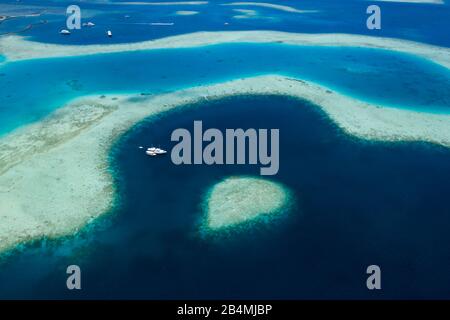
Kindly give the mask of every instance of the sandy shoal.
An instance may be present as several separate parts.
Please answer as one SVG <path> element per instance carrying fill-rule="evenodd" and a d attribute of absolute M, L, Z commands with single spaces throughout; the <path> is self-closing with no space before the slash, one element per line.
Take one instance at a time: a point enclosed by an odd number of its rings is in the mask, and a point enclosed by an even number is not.
<path fill-rule="evenodd" d="M 45 119 L 18 129 L 0 139 L 0 251 L 10 248 L 17 244 L 42 237 L 54 237 L 72 234 L 103 213 L 110 209 L 115 199 L 115 189 L 109 168 L 108 157 L 111 146 L 116 139 L 144 118 L 200 101 L 233 95 L 252 94 L 279 94 L 300 98 L 311 102 L 321 108 L 345 133 L 365 139 L 387 141 L 427 141 L 450 148 L 450 115 L 429 114 L 368 104 L 309 82 L 272 75 L 230 81 L 219 84 L 196 87 L 175 92 L 153 96 L 127 95 L 88 96 L 74 100 Z"/>
<path fill-rule="evenodd" d="M 0 54 L 4 55 L 8 61 L 13 61 L 40 58 L 78 56 L 94 54 L 172 48 L 184 48 L 226 43 L 284 43 L 294 45 L 359 47 L 383 49 L 412 54 L 428 59 L 450 69 L 450 49 L 416 42 L 391 38 L 386 38 L 346 34 L 307 34 L 270 31 L 221 31 L 219 32 L 199 32 L 134 43 L 102 45 L 63 45 L 34 42 L 22 37 L 14 35 L 0 37 Z"/>

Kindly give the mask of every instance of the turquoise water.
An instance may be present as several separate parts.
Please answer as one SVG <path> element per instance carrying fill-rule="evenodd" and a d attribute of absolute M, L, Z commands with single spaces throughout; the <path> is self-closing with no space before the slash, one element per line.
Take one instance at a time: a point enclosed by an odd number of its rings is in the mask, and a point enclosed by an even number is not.
<path fill-rule="evenodd" d="M 223 0 L 210 0 L 207 5 L 193 6 L 188 5 L 168 6 L 154 6 L 150 7 L 127 5 L 110 5 L 110 1 L 75 1 L 79 5 L 86 20 L 95 22 L 96 26 L 92 28 L 84 28 L 72 33 L 70 37 L 61 36 L 57 32 L 65 26 L 65 8 L 75 2 L 71 0 L 23 0 L 19 2 L 8 0 L 0 0 L 0 12 L 13 15 L 18 13 L 10 12 L 12 1 L 17 11 L 21 8 L 31 4 L 35 7 L 30 12 L 41 12 L 41 16 L 14 18 L 0 24 L 0 33 L 16 32 L 37 41 L 67 44 L 116 43 L 134 42 L 199 31 L 262 30 L 273 30 L 308 33 L 347 33 L 400 38 L 450 47 L 450 38 L 447 33 L 450 28 L 450 5 L 415 4 L 409 3 L 377 3 L 382 9 L 382 30 L 368 30 L 366 26 L 366 8 L 371 4 L 361 0 L 272 0 L 267 2 L 291 6 L 304 10 L 317 10 L 306 14 L 300 14 L 253 6 L 244 7 L 222 6 Z M 258 15 L 257 19 L 235 19 L 235 8 L 256 10 Z M 178 10 L 197 10 L 199 15 L 189 16 L 178 16 L 174 13 Z M 150 26 L 149 22 L 173 22 L 173 26 Z M 113 32 L 113 38 L 106 37 L 105 32 L 110 28 Z M 10 3 L 10 7 L 2 8 L 2 2 Z M 34 25 L 31 29 L 27 28 L 30 24 Z"/>
<path fill-rule="evenodd" d="M 420 58 L 409 55 L 374 49 L 294 46 L 282 44 L 225 44 L 198 48 L 178 49 L 170 49 L 62 58 L 41 59 L 9 63 L 0 68 L 0 135 L 24 124 L 38 120 L 76 96 L 107 93 L 158 93 L 188 87 L 213 83 L 238 78 L 267 74 L 279 74 L 313 81 L 363 100 L 390 106 L 408 108 L 415 110 L 450 113 L 450 72 L 443 67 Z"/>
<path fill-rule="evenodd" d="M 37 244 L 0 264 L 0 298 L 103 299 L 260 299 L 338 299 L 411 298 L 448 299 L 450 278 L 449 268 L 450 214 L 448 203 L 450 172 L 450 150 L 425 143 L 369 143 L 345 135 L 316 107 L 294 99 L 272 96 L 244 97 L 240 96 L 202 103 L 195 108 L 172 112 L 156 120 L 134 128 L 117 143 L 111 157 L 121 203 L 115 214 L 105 218 L 98 227 L 63 242 L 49 241 Z M 168 157 L 149 158 L 138 146 L 159 143 L 169 151 L 175 143 L 169 137 L 175 128 L 192 128 L 193 120 L 202 120 L 205 128 L 280 128 L 280 172 L 269 179 L 282 183 L 293 191 L 297 204 L 288 215 L 275 224 L 259 225 L 241 232 L 223 234 L 218 239 L 203 237 L 198 231 L 203 215 L 201 205 L 205 191 L 220 180 L 233 175 L 259 175 L 259 165 L 175 166 Z M 382 268 L 382 290 L 377 292 L 366 290 L 366 267 L 373 263 Z M 66 289 L 66 266 L 78 264 L 82 270 L 82 290 L 75 292 Z"/>
<path fill-rule="evenodd" d="M 344 134 L 316 107 L 302 101 L 276 96 L 253 97 L 235 97 L 201 103 L 194 109 L 174 112 L 134 128 L 116 144 L 110 158 L 120 199 L 114 215 L 106 215 L 76 235 L 60 241 L 39 241 L 0 262 L 0 299 L 25 298 L 53 299 L 96 298 L 209 298 L 336 298 L 340 299 L 409 298 L 450 298 L 448 287 L 450 252 L 448 248 L 450 216 L 448 201 L 450 173 L 450 150 L 425 143 L 383 143 L 362 141 Z M 350 48 L 302 47 L 273 43 L 269 44 L 227 44 L 197 48 L 144 51 L 7 63 L 0 66 L 0 135 L 45 116 L 71 99 L 88 94 L 123 93 L 158 93 L 256 75 L 277 74 L 313 81 L 362 100 L 394 107 L 450 114 L 450 71 L 429 61 L 409 55 L 374 49 Z M 38 41 L 64 44 L 127 43 L 198 31 L 267 30 L 314 33 L 347 33 L 400 38 L 449 47 L 450 6 L 382 2 L 382 30 L 367 30 L 366 23 L 368 2 L 357 0 L 274 0 L 270 2 L 319 11 L 300 15 L 258 7 L 238 8 L 257 10 L 258 19 L 233 19 L 233 7 L 219 5 L 222 1 L 212 0 L 205 6 L 114 6 L 107 2 L 77 1 L 83 10 L 83 22 L 94 20 L 96 27 L 74 31 L 68 38 L 57 33 L 65 26 L 67 0 L 23 0 L 13 4 L 8 0 L 0 0 L 0 14 L 17 15 L 41 11 L 39 16 L 19 16 L 0 23 L 0 34 L 17 33 Z M 198 234 L 202 196 L 211 185 L 230 175 L 258 175 L 259 169 L 253 166 L 173 166 L 169 157 L 149 158 L 137 146 L 158 143 L 167 150 L 171 150 L 170 135 L 175 128 L 190 128 L 194 120 L 202 120 L 206 128 L 280 128 L 280 172 L 273 179 L 284 184 L 294 192 L 298 204 L 280 224 L 224 236 L 220 239 L 206 239 Z M 382 292 L 366 291 L 366 266 L 377 263 L 382 269 Z M 81 265 L 83 290 L 76 292 L 66 290 L 66 265 Z M 175 10 L 199 10 L 197 16 L 174 16 Z M 157 22 L 175 22 L 171 27 L 148 25 Z M 113 38 L 104 36 L 107 29 L 113 29 Z"/>

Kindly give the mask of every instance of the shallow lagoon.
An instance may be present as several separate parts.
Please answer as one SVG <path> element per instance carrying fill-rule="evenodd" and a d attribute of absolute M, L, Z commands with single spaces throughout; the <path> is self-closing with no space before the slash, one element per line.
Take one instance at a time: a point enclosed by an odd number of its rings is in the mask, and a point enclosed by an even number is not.
<path fill-rule="evenodd" d="M 73 98 L 81 95 L 124 92 L 131 93 L 158 93 L 188 87 L 213 83 L 231 79 L 270 73 L 281 74 L 313 81 L 366 101 L 388 105 L 427 111 L 448 113 L 450 109 L 450 71 L 431 62 L 405 54 L 373 49 L 352 48 L 306 47 L 277 44 L 225 44 L 197 48 L 160 50 L 107 54 L 78 57 L 43 59 L 9 63 L 0 68 L 0 134 L 5 133 L 21 125 L 40 119 Z"/>
<path fill-rule="evenodd" d="M 324 298 L 449 298 L 448 251 L 450 214 L 447 198 L 450 175 L 450 151 L 446 149 L 423 143 L 373 143 L 352 138 L 342 133 L 319 109 L 299 101 L 280 97 L 241 97 L 206 103 L 193 110 L 172 112 L 152 122 L 136 127 L 116 145 L 111 155 L 111 161 L 119 188 L 120 204 L 116 213 L 102 219 L 97 227 L 63 243 L 48 242 L 45 246 L 37 245 L 5 261 L 0 272 L 1 297 L 94 298 Z M 156 144 L 170 150 L 169 138 L 173 128 L 191 128 L 194 120 L 202 120 L 205 127 L 226 128 L 280 128 L 280 172 L 273 179 L 293 189 L 298 204 L 284 219 L 268 225 L 249 225 L 236 233 L 206 237 L 198 231 L 202 220 L 201 204 L 204 194 L 211 185 L 230 175 L 258 175 L 259 166 L 173 166 L 168 157 L 148 158 L 138 146 Z M 383 291 L 379 293 L 369 292 L 365 287 L 365 267 L 376 262 L 383 270 Z M 69 264 L 79 264 L 83 271 L 83 291 L 69 293 L 65 288 L 65 267 Z"/>
<path fill-rule="evenodd" d="M 15 32 L 26 29 L 29 24 L 34 24 L 32 28 L 18 34 L 30 37 L 36 41 L 67 44 L 118 43 L 134 42 L 199 31 L 260 30 L 273 30 L 308 33 L 346 33 L 399 38 L 445 46 L 450 46 L 450 38 L 448 37 L 450 4 L 440 5 L 401 3 L 381 3 L 383 21 L 381 30 L 368 30 L 366 26 L 366 10 L 368 5 L 365 1 L 355 0 L 301 0 L 272 0 L 267 2 L 295 7 L 304 10 L 316 10 L 316 12 L 300 14 L 253 6 L 244 7 L 219 5 L 228 1 L 210 0 L 208 5 L 147 6 L 113 5 L 103 1 L 96 3 L 80 2 L 83 21 L 95 21 L 95 28 L 84 28 L 67 37 L 57 34 L 65 25 L 65 8 L 74 3 L 68 0 L 27 0 L 17 4 L 6 6 L 0 3 L 0 11 L 8 14 L 9 10 L 22 12 L 20 3 L 25 9 L 31 5 L 36 7 L 26 10 L 32 13 L 41 12 L 42 16 L 10 19 L 0 24 L 0 33 Z M 240 14 L 232 9 L 253 9 L 258 13 L 254 19 L 237 19 L 232 17 Z M 179 10 L 191 10 L 198 11 L 199 15 L 189 16 L 179 16 L 174 13 Z M 150 26 L 151 22 L 172 22 L 174 26 Z M 113 30 L 113 39 L 105 36 L 106 30 Z M 47 21 L 43 25 L 42 20 Z"/>
<path fill-rule="evenodd" d="M 372 144 L 345 136 L 319 112 L 297 107 L 298 102 L 277 98 L 224 100 L 215 111 L 204 109 L 170 116 L 135 130 L 119 144 L 112 157 L 121 192 L 122 205 L 115 215 L 99 219 L 97 225 L 62 243 L 51 241 L 37 244 L 0 265 L 1 298 L 123 297 L 184 298 L 268 297 L 273 298 L 376 298 L 380 296 L 365 289 L 365 266 L 379 262 L 383 271 L 383 298 L 449 298 L 447 266 L 450 258 L 448 229 L 450 213 L 446 202 L 450 175 L 448 150 L 424 144 Z M 354 49 L 304 49 L 300 52 L 262 50 L 248 45 L 218 47 L 117 55 L 25 62 L 0 68 L 0 134 L 41 118 L 73 97 L 84 94 L 108 92 L 157 92 L 236 77 L 270 72 L 285 73 L 314 80 L 360 98 L 384 103 L 405 105 L 429 111 L 437 106 L 448 108 L 448 71 L 417 59 L 385 52 L 364 53 Z M 443 6 L 383 3 L 383 30 L 371 32 L 365 28 L 365 3 L 358 1 L 290 0 L 282 2 L 304 9 L 320 9 L 321 13 L 299 16 L 260 8 L 261 19 L 233 20 L 232 7 L 220 7 L 212 0 L 210 5 L 203 7 L 118 8 L 107 13 L 108 5 L 82 5 L 99 12 L 88 18 L 96 22 L 96 28 L 83 30 L 66 38 L 56 33 L 64 24 L 64 14 L 12 19 L 1 24 L 0 33 L 20 30 L 35 22 L 33 28 L 21 34 L 36 40 L 60 43 L 103 43 L 136 41 L 201 30 L 242 30 L 269 29 L 296 32 L 344 32 L 397 37 L 448 46 L 449 5 Z M 135 146 L 165 140 L 169 132 L 177 126 L 190 127 L 195 119 L 202 119 L 212 126 L 277 126 L 292 134 L 283 139 L 282 170 L 276 178 L 296 190 L 299 205 L 286 220 L 270 227 L 256 228 L 235 238 L 204 239 L 198 235 L 199 207 L 202 192 L 222 177 L 234 174 L 259 173 L 250 167 L 173 168 L 165 158 L 150 162 Z M 65 291 L 65 266 L 79 263 L 83 271 L 83 292 Z M 150 27 L 145 24 L 154 19 L 175 20 L 175 27 Z M 29 0 L 26 4 L 64 6 L 72 2 Z M 201 10 L 200 16 L 175 17 L 173 10 Z M 114 38 L 105 38 L 105 28 L 114 28 Z M 124 13 L 133 16 L 129 22 L 124 19 Z M 41 24 L 40 19 L 48 19 L 48 24 Z M 231 25 L 224 27 L 224 21 L 231 21 Z"/>

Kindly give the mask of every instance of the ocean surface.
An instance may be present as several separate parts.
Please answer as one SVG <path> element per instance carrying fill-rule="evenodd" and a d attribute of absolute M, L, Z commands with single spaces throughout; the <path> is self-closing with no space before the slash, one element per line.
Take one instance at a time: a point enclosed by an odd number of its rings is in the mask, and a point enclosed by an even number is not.
<path fill-rule="evenodd" d="M 67 0 L 23 0 L 18 4 L 16 0 L 0 0 L 0 14 L 22 17 L 7 20 L 0 24 L 0 34 L 17 34 L 30 37 L 38 41 L 57 43 L 77 44 L 133 42 L 159 38 L 172 35 L 201 31 L 266 30 L 311 33 L 348 33 L 400 38 L 444 46 L 450 46 L 448 31 L 450 27 L 450 7 L 448 3 L 444 5 L 379 2 L 369 3 L 364 0 L 283 0 L 259 1 L 290 6 L 296 9 L 314 11 L 303 13 L 294 13 L 254 6 L 226 6 L 220 5 L 234 1 L 211 0 L 205 5 L 150 6 L 117 4 L 135 1 L 115 1 L 101 0 L 97 1 Z M 83 28 L 66 37 L 57 33 L 66 26 L 66 8 L 74 3 L 81 7 L 82 22 L 93 21 L 96 25 L 91 28 Z M 373 3 L 379 5 L 382 11 L 382 29 L 373 31 L 366 28 L 366 8 Z M 237 18 L 244 14 L 234 9 L 254 10 L 256 14 L 247 18 Z M 197 11 L 197 15 L 185 16 L 177 15 L 176 11 Z M 112 30 L 113 38 L 106 37 L 106 30 Z M 174 25 L 150 25 L 163 22 Z"/>
<path fill-rule="evenodd" d="M 0 97 L 2 101 L 0 108 L 0 134 L 5 133 L 21 125 L 38 120 L 75 97 L 93 94 L 116 93 L 138 93 L 153 94 L 240 78 L 268 74 L 278 74 L 312 81 L 359 99 L 384 105 L 424 111 L 450 113 L 450 71 L 444 67 L 411 55 L 375 49 L 354 48 L 293 46 L 282 44 L 224 44 L 197 48 L 179 49 L 168 49 L 95 55 L 81 57 L 40 59 L 9 63 L 0 68 Z"/>
<path fill-rule="evenodd" d="M 120 203 L 116 212 L 104 218 L 99 226 L 65 242 L 38 244 L 4 263 L 0 275 L 0 298 L 327 298 L 450 298 L 448 264 L 450 258 L 448 225 L 450 220 L 447 198 L 450 175 L 450 150 L 423 143 L 373 143 L 352 138 L 344 134 L 316 107 L 301 101 L 274 96 L 229 98 L 204 104 L 192 110 L 171 112 L 159 119 L 138 126 L 116 144 L 111 155 L 111 164 L 119 187 Z M 260 225 L 214 237 L 205 236 L 199 230 L 204 213 L 200 207 L 206 190 L 215 183 L 231 175 L 258 175 L 258 166 L 173 166 L 169 157 L 149 158 L 137 146 L 161 142 L 162 147 L 170 149 L 169 136 L 175 128 L 192 129 L 193 120 L 202 120 L 204 128 L 280 128 L 280 170 L 273 180 L 284 184 L 294 191 L 298 203 L 291 212 L 274 225 Z M 70 292 L 65 287 L 65 267 L 69 264 L 78 264 L 82 270 L 83 286 L 80 292 Z M 381 266 L 383 290 L 377 293 L 365 289 L 366 267 L 372 264 Z"/>
<path fill-rule="evenodd" d="M 114 145 L 110 155 L 110 168 L 119 189 L 116 208 L 72 237 L 40 241 L 20 248 L 0 261 L 0 299 L 25 298 L 208 298 L 340 298 L 367 299 L 388 298 L 450 298 L 450 256 L 448 227 L 450 223 L 450 150 L 427 143 L 376 143 L 347 136 L 316 107 L 306 102 L 278 96 L 247 96 L 204 102 L 191 110 L 174 111 L 136 126 Z M 240 43 L 181 49 L 170 49 L 64 58 L 41 59 L 1 64 L 0 69 L 0 136 L 41 119 L 77 96 L 127 93 L 154 94 L 252 76 L 274 74 L 311 81 L 361 100 L 389 107 L 443 114 L 450 114 L 450 73 L 448 69 L 412 55 L 373 49 Z M 9 17 L 0 23 L 0 35 L 22 35 L 36 41 L 65 44 L 121 43 L 139 41 L 198 31 L 245 30 L 272 30 L 313 33 L 348 33 L 400 38 L 449 47 L 450 6 L 378 2 L 382 10 L 383 30 L 371 31 L 365 27 L 367 1 L 350 0 L 336 1 L 315 0 L 270 2 L 316 11 L 300 14 L 266 8 L 221 6 L 222 1 L 210 1 L 208 5 L 148 6 L 116 4 L 112 1 L 76 1 L 0 0 L 0 14 Z M 168 157 L 149 158 L 137 147 L 155 145 L 171 150 L 170 135 L 175 128 L 192 128 L 193 120 L 202 120 L 205 128 L 280 128 L 280 172 L 272 178 L 293 190 L 297 205 L 280 221 L 212 237 L 199 232 L 204 214 L 200 207 L 206 190 L 214 184 L 231 175 L 259 175 L 259 166 L 174 166 Z M 94 21 L 96 27 L 79 29 L 67 37 L 57 34 L 65 25 L 65 8 L 70 4 L 81 5 L 83 22 Z M 366 289 L 366 267 L 372 264 L 380 265 L 382 272 L 382 290 L 374 292 Z M 78 264 L 82 270 L 82 291 L 66 290 L 66 266 Z M 256 16 L 237 19 L 235 9 L 255 9 Z M 199 11 L 198 15 L 180 16 L 175 13 L 180 10 Z M 154 26 L 153 22 L 175 23 L 170 26 Z M 113 30 L 113 38 L 105 37 L 106 30 Z"/>

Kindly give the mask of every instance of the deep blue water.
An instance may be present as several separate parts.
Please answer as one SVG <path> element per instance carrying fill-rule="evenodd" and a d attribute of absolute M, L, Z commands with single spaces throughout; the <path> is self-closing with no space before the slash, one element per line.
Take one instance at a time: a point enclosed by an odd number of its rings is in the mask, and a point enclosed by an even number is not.
<path fill-rule="evenodd" d="M 310 80 L 363 100 L 382 104 L 432 112 L 436 111 L 448 113 L 450 109 L 450 74 L 448 69 L 414 56 L 382 50 L 357 48 L 319 47 L 306 47 L 281 44 L 225 44 L 198 48 L 171 49 L 108 54 L 67 58 L 40 59 L 9 63 L 0 68 L 0 134 L 5 133 L 23 124 L 38 120 L 57 108 L 63 106 L 69 99 L 88 94 L 117 93 L 158 93 L 188 87 L 213 83 L 238 78 L 266 74 L 280 74 Z"/>
<path fill-rule="evenodd" d="M 6 260 L 0 272 L 0 298 L 292 298 L 450 298 L 448 265 L 450 261 L 449 235 L 450 209 L 448 200 L 450 173 L 450 150 L 424 143 L 373 143 L 349 137 L 342 132 L 317 108 L 303 102 L 283 97 L 232 97 L 193 109 L 173 112 L 135 128 L 116 145 L 111 155 L 111 161 L 118 184 L 121 201 L 116 213 L 108 217 L 94 230 L 59 244 L 52 242 L 35 246 Z M 202 120 L 205 128 L 280 128 L 280 172 L 272 178 L 294 190 L 298 205 L 281 222 L 215 238 L 202 237 L 197 230 L 202 216 L 200 205 L 205 189 L 226 176 L 243 174 L 258 175 L 258 166 L 174 166 L 168 157 L 148 158 L 138 146 L 155 144 L 170 149 L 169 136 L 175 128 L 192 128 L 193 120 Z M 77 293 L 65 289 L 65 267 L 70 264 L 79 264 L 82 269 L 83 289 Z M 378 264 L 382 271 L 382 290 L 377 292 L 368 291 L 365 286 L 367 265 Z"/>
<path fill-rule="evenodd" d="M 61 240 L 38 242 L 0 262 L 0 298 L 342 298 L 450 298 L 449 202 L 450 150 L 424 143 L 371 143 L 346 136 L 315 107 L 296 100 L 274 96 L 229 98 L 189 111 L 175 112 L 135 128 L 116 145 L 111 155 L 111 165 L 118 184 L 120 196 L 117 209 L 73 237 Z M 42 118 L 71 99 L 81 95 L 112 93 L 157 93 L 244 77 L 273 73 L 313 81 L 365 101 L 414 110 L 448 113 L 450 105 L 450 74 L 448 70 L 422 59 L 408 55 L 371 49 L 297 47 L 280 44 L 234 44 L 185 49 L 161 50 L 8 63 L 0 67 L 0 135 L 20 126 Z M 370 31 L 365 27 L 367 1 L 349 0 L 335 1 L 315 0 L 270 2 L 319 11 L 300 15 L 256 7 L 235 7 L 239 9 L 255 9 L 259 15 L 257 19 L 234 19 L 234 7 L 221 6 L 215 0 L 204 6 L 128 6 L 80 1 L 0 0 L 0 15 L 17 16 L 0 23 L 0 34 L 21 34 L 37 41 L 66 44 L 112 43 L 139 41 L 198 31 L 245 30 L 273 30 L 314 33 L 352 33 L 401 38 L 449 47 L 450 5 L 377 3 L 382 9 L 382 30 Z M 260 167 L 242 166 L 173 166 L 168 157 L 155 159 L 145 156 L 138 145 L 158 144 L 170 150 L 169 137 L 173 129 L 181 127 L 191 128 L 194 120 L 203 120 L 205 127 L 228 128 L 281 128 L 281 171 L 273 179 L 291 188 L 297 199 L 297 205 L 286 218 L 278 223 L 216 238 L 205 238 L 198 231 L 202 215 L 200 203 L 207 188 L 221 179 L 236 174 L 258 175 Z M 75 31 L 67 38 L 57 33 L 65 24 L 64 7 L 75 3 L 81 5 L 83 22 L 94 21 L 97 26 Z M 83 291 L 71 293 L 65 289 L 66 266 L 76 263 L 82 267 Z M 370 293 L 365 287 L 366 267 L 371 264 L 381 265 L 383 291 Z M 175 16 L 176 10 L 196 10 L 201 14 L 193 16 Z M 174 22 L 174 26 L 150 26 L 149 22 Z M 114 36 L 107 39 L 105 31 L 111 29 Z M 43 13 L 39 16 L 23 16 L 31 13 Z"/>
<path fill-rule="evenodd" d="M 19 4 L 14 0 L 0 0 L 0 14 L 13 15 L 31 13 L 42 13 L 42 16 L 14 18 L 0 24 L 0 33 L 17 32 L 22 35 L 29 36 L 38 41 L 73 44 L 124 42 L 140 41 L 191 32 L 202 31 L 245 30 L 275 30 L 293 32 L 318 33 L 348 33 L 400 38 L 450 47 L 448 32 L 450 28 L 450 5 L 413 4 L 409 3 L 376 3 L 382 9 L 382 29 L 373 31 L 366 28 L 366 7 L 371 4 L 364 0 L 304 0 L 300 2 L 295 0 L 272 0 L 267 2 L 292 6 L 298 9 L 319 11 L 314 13 L 299 14 L 252 6 L 245 7 L 221 6 L 220 4 L 233 1 L 210 0 L 208 5 L 150 6 L 116 5 L 101 3 L 71 0 L 70 1 L 22 0 Z M 96 23 L 95 27 L 87 28 L 74 32 L 67 38 L 57 33 L 66 26 L 65 8 L 72 4 L 78 4 L 82 10 L 82 22 L 91 21 Z M 236 19 L 232 17 L 239 14 L 232 9 L 246 9 L 257 10 L 258 19 Z M 192 10 L 201 12 L 194 16 L 175 16 L 176 10 Z M 174 26 L 150 26 L 151 22 L 173 22 Z M 105 36 L 106 30 L 112 30 L 114 36 L 110 39 Z M 31 29 L 27 29 L 30 24 L 34 25 Z"/>

